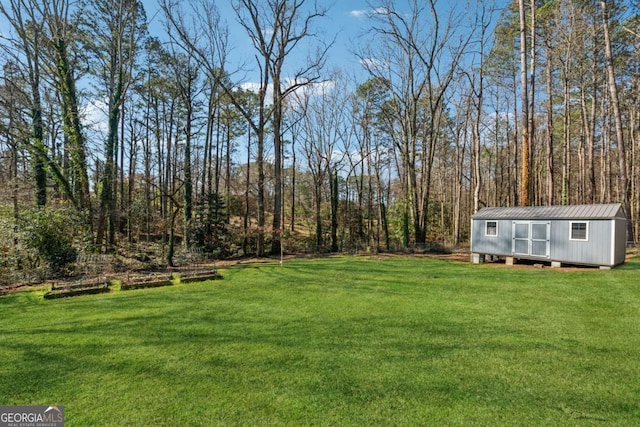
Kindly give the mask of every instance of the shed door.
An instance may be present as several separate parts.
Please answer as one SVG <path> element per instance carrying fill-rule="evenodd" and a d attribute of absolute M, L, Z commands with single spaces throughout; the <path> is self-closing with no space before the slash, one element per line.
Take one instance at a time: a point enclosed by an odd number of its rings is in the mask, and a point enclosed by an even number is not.
<path fill-rule="evenodd" d="M 513 238 L 512 247 L 512 251 L 514 255 L 520 255 L 550 258 L 550 222 L 518 222 L 514 221 L 512 234 Z"/>
<path fill-rule="evenodd" d="M 512 234 L 513 238 L 512 250 L 515 255 L 530 255 L 529 245 L 530 241 L 529 235 L 530 227 L 530 222 L 513 222 L 513 230 Z"/>

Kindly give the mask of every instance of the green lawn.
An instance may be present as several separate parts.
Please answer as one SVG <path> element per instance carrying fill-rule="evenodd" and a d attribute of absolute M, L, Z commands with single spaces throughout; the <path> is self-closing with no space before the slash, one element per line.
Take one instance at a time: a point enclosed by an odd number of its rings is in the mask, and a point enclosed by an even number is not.
<path fill-rule="evenodd" d="M 573 271 L 481 265 L 412 257 L 341 257 L 288 261 L 283 265 L 239 265 L 222 271 L 224 280 L 48 301 L 36 292 L 21 292 L 0 299 L 0 405 L 64 405 L 67 426 L 314 425 L 479 425 L 517 425 L 624 426 L 640 424 L 640 259 L 610 271 L 591 269 Z"/>

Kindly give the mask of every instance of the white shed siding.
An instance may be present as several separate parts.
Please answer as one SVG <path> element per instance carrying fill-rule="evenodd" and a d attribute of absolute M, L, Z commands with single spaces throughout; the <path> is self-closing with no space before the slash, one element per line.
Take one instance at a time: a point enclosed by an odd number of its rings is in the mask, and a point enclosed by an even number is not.
<path fill-rule="evenodd" d="M 471 252 L 480 254 L 526 258 L 590 265 L 613 266 L 624 262 L 626 247 L 626 219 L 619 204 L 600 205 L 554 206 L 543 207 L 483 208 L 471 218 Z M 517 241 L 518 250 L 514 252 L 513 224 L 537 224 L 545 222 L 549 224 L 549 248 L 544 257 L 540 255 L 545 251 L 535 250 L 526 253 L 526 240 L 521 239 Z M 588 226 L 587 240 L 571 240 L 571 222 L 586 222 Z M 498 225 L 498 232 L 496 236 L 485 235 L 487 221 L 495 221 Z M 540 242 L 532 238 L 530 245 L 539 249 Z M 523 226 L 519 226 L 518 230 L 524 230 Z"/>
<path fill-rule="evenodd" d="M 575 263 L 599 265 L 611 265 L 611 256 L 610 249 L 614 239 L 611 220 L 585 220 L 588 224 L 588 240 L 584 241 L 576 240 L 570 240 L 571 224 L 571 220 L 554 220 L 552 223 L 551 244 L 552 250 L 552 258 L 556 261 L 571 263 Z"/>
<path fill-rule="evenodd" d="M 627 221 L 622 219 L 616 219 L 612 221 L 615 223 L 615 241 L 611 243 L 613 247 L 614 259 L 612 265 L 617 265 L 623 263 L 625 260 L 626 255 L 627 239 Z"/>
<path fill-rule="evenodd" d="M 486 222 L 490 220 L 483 220 L 485 219 L 475 220 L 472 220 L 471 247 L 471 251 L 477 253 L 482 253 L 494 255 L 510 255 L 512 251 L 512 241 L 511 237 L 512 229 L 512 220 L 496 220 L 498 228 L 498 236 L 485 236 Z"/>

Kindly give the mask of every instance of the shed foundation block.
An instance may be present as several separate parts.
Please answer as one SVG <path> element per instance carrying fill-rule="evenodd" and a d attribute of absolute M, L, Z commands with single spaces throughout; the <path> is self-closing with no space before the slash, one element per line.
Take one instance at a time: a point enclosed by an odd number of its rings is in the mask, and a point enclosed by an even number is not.
<path fill-rule="evenodd" d="M 560 268 L 561 266 L 561 262 L 557 261 L 552 261 L 551 263 L 551 267 L 554 268 Z"/>
<path fill-rule="evenodd" d="M 472 253 L 471 256 L 471 262 L 475 264 L 485 263 L 485 254 Z"/>
<path fill-rule="evenodd" d="M 505 257 L 505 263 L 510 266 L 514 265 L 514 257 L 510 256 L 506 256 L 508 257 Z"/>

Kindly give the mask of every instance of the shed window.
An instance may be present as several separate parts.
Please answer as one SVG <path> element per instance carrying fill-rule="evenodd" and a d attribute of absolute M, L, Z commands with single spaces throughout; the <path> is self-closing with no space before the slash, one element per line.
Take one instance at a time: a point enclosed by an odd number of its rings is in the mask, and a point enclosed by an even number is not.
<path fill-rule="evenodd" d="M 571 232 L 570 239 L 573 240 L 588 241 L 588 222 L 571 222 Z"/>
<path fill-rule="evenodd" d="M 486 224 L 486 235 L 489 236 L 497 236 L 498 234 L 498 230 L 497 221 L 487 221 Z"/>

